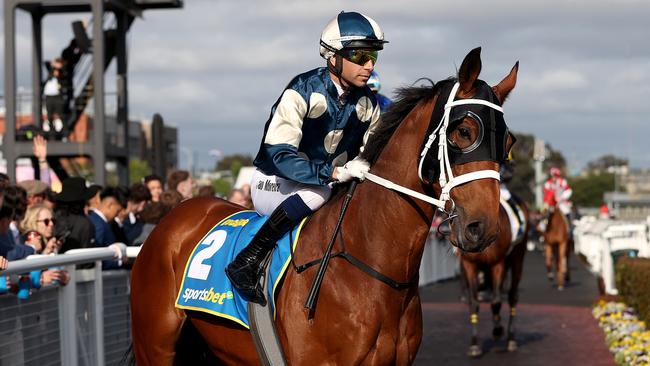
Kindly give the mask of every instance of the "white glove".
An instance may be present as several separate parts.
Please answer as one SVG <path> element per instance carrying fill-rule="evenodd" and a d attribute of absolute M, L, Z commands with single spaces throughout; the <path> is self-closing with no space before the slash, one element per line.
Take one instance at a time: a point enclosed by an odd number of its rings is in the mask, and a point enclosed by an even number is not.
<path fill-rule="evenodd" d="M 363 181 L 365 177 L 365 173 L 369 172 L 370 164 L 366 160 L 358 157 L 348 162 L 342 167 L 336 167 L 337 175 L 337 180 L 340 182 L 346 182 L 350 181 L 355 178 Z"/>

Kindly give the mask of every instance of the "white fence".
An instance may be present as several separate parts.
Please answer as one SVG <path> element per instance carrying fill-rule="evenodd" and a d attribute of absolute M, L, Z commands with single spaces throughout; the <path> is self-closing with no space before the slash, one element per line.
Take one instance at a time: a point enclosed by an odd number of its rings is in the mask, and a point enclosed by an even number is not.
<path fill-rule="evenodd" d="M 454 253 L 452 245 L 446 240 L 441 240 L 436 237 L 434 230 L 431 230 L 425 246 L 419 272 L 419 285 L 421 286 L 438 281 L 455 277 L 459 272 L 459 263 L 458 259 Z"/>
<path fill-rule="evenodd" d="M 0 366 L 59 366 L 90 366 L 119 365 L 131 342 L 129 297 L 130 291 L 130 270 L 101 271 L 101 260 L 113 258 L 115 251 L 105 248 L 78 250 L 74 253 L 11 262 L 8 269 L 0 272 L 0 277 L 13 275 L 15 282 L 18 275 L 37 269 L 64 266 L 71 276 L 70 282 L 65 286 L 47 286 L 39 290 L 33 291 L 29 299 L 21 300 L 12 294 L 0 295 Z M 419 284 L 423 285 L 456 276 L 458 272 L 458 261 L 447 241 L 437 239 L 432 231 L 425 246 L 419 274 Z M 139 251 L 139 247 L 128 247 L 125 254 L 129 257 L 135 257 Z M 75 265 L 94 262 L 94 268 L 80 269 Z"/>
<path fill-rule="evenodd" d="M 125 270 L 115 271 L 101 271 L 101 260 L 114 259 L 115 251 L 109 248 L 96 248 L 79 251 L 74 253 L 10 262 L 8 270 L 0 271 L 0 276 L 17 275 L 43 268 L 62 266 L 70 273 L 70 281 L 65 287 L 49 286 L 33 292 L 28 299 L 23 300 L 11 295 L 0 296 L 0 366 L 32 365 L 36 366 L 59 365 L 73 366 L 82 365 L 118 365 L 130 343 L 130 316 L 128 300 L 129 288 L 129 272 Z M 76 269 L 76 264 L 94 263 L 94 269 Z"/>
<path fill-rule="evenodd" d="M 615 261 L 619 256 L 624 255 L 643 257 L 650 257 L 649 225 L 650 219 L 645 221 L 626 221 L 606 219 L 599 219 L 592 217 L 583 217 L 576 226 L 574 233 L 575 241 L 575 251 L 583 255 L 589 264 L 592 271 L 602 277 L 605 287 L 605 291 L 610 294 L 617 294 L 615 283 Z"/>

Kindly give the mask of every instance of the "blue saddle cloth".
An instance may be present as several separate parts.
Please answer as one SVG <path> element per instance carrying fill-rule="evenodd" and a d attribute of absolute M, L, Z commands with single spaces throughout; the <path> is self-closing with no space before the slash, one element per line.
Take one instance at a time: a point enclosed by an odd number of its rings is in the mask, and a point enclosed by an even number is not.
<path fill-rule="evenodd" d="M 180 290 L 177 297 L 175 307 L 182 309 L 186 309 L 208 313 L 231 320 L 249 329 L 247 302 L 232 285 L 225 273 L 225 268 L 250 241 L 268 218 L 267 216 L 261 216 L 254 211 L 242 211 L 225 218 L 211 229 L 197 244 L 186 265 Z M 277 285 L 284 274 L 291 258 L 291 244 L 295 248 L 299 233 L 306 220 L 303 220 L 300 224 L 278 241 L 278 245 L 272 256 L 269 281 L 267 283 L 267 292 L 270 306 L 275 310 L 274 293 Z"/>

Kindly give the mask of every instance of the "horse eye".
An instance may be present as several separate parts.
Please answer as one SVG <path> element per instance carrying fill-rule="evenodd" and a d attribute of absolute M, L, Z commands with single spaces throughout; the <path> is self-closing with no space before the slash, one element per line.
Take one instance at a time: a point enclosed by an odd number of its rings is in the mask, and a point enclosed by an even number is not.
<path fill-rule="evenodd" d="M 469 129 L 465 128 L 459 128 L 459 132 L 460 136 L 464 138 L 469 139 L 471 138 L 471 133 Z"/>

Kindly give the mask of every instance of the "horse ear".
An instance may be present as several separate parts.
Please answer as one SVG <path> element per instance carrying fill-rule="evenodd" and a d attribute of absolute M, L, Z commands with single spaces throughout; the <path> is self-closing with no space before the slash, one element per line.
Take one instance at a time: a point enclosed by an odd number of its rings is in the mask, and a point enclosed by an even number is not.
<path fill-rule="evenodd" d="M 460 69 L 458 73 L 458 78 L 460 85 L 459 91 L 463 94 L 468 94 L 474 88 L 474 84 L 478 77 L 480 73 L 482 66 L 480 55 L 481 47 L 477 47 L 469 52 L 464 59 L 461 65 Z"/>
<path fill-rule="evenodd" d="M 513 67 L 510 72 L 503 80 L 493 87 L 494 92 L 502 103 L 503 103 L 510 93 L 514 88 L 516 84 L 519 65 L 519 60 Z"/>

